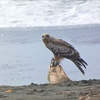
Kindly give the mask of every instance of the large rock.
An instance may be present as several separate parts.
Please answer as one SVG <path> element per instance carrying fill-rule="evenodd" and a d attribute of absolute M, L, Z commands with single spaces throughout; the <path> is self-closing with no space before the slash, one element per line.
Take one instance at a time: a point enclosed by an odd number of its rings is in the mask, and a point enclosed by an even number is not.
<path fill-rule="evenodd" d="M 53 66 L 55 67 L 51 66 L 53 67 L 49 66 L 48 77 L 48 79 L 49 83 L 54 84 L 63 82 L 67 81 L 71 81 L 70 80 L 65 73 L 61 65 L 56 65 L 58 66 Z"/>

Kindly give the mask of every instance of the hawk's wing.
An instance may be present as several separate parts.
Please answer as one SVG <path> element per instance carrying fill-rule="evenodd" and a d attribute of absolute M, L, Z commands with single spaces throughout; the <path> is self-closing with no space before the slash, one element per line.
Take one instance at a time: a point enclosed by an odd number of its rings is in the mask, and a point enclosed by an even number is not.
<path fill-rule="evenodd" d="M 80 67 L 83 66 L 86 68 L 85 64 L 86 66 L 87 64 L 80 56 L 79 52 L 70 44 L 60 39 L 54 39 L 56 38 L 52 39 L 50 39 L 52 40 L 48 42 L 47 48 L 51 50 L 54 54 L 54 55 L 58 56 L 57 55 L 61 57 L 67 58 L 74 62 L 74 63 L 83 74 L 84 74 L 84 70 Z"/>
<path fill-rule="evenodd" d="M 60 39 L 52 39 L 54 40 L 50 39 L 52 40 L 48 42 L 47 47 L 49 49 L 56 55 L 58 55 L 62 57 L 69 58 L 67 59 L 72 59 L 76 58 L 80 56 L 77 50 L 70 44 Z"/>

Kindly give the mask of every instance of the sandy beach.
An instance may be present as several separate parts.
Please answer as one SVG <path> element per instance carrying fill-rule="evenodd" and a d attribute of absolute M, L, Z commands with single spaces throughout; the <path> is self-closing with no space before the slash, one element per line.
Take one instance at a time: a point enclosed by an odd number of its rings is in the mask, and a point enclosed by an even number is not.
<path fill-rule="evenodd" d="M 32 83 L 29 85 L 17 86 L 0 86 L 0 100 L 100 100 L 100 80 L 81 80 L 83 81 L 64 82 L 64 83 L 49 85 L 51 84 L 41 84 L 39 85 Z"/>

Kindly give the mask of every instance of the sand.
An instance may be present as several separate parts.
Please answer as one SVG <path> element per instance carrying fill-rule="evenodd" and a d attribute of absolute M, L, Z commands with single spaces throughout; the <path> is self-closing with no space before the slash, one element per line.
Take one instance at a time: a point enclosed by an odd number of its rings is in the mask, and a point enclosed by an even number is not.
<path fill-rule="evenodd" d="M 40 85 L 32 83 L 31 84 L 26 86 L 27 85 L 21 86 L 0 86 L 0 100 L 100 100 L 100 80 L 93 79 L 95 80 L 89 80 L 75 81 L 67 82 L 56 84 L 40 84 Z"/>

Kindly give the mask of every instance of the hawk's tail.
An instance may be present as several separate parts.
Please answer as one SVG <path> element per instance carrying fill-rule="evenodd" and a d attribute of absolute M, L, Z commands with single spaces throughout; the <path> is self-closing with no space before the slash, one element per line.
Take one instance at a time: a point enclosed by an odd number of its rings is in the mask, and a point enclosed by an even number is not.
<path fill-rule="evenodd" d="M 72 60 L 74 63 L 83 74 L 85 73 L 84 70 L 80 67 L 83 66 L 84 66 L 85 69 L 87 64 L 88 65 L 82 58 L 79 58 L 77 59 Z"/>

